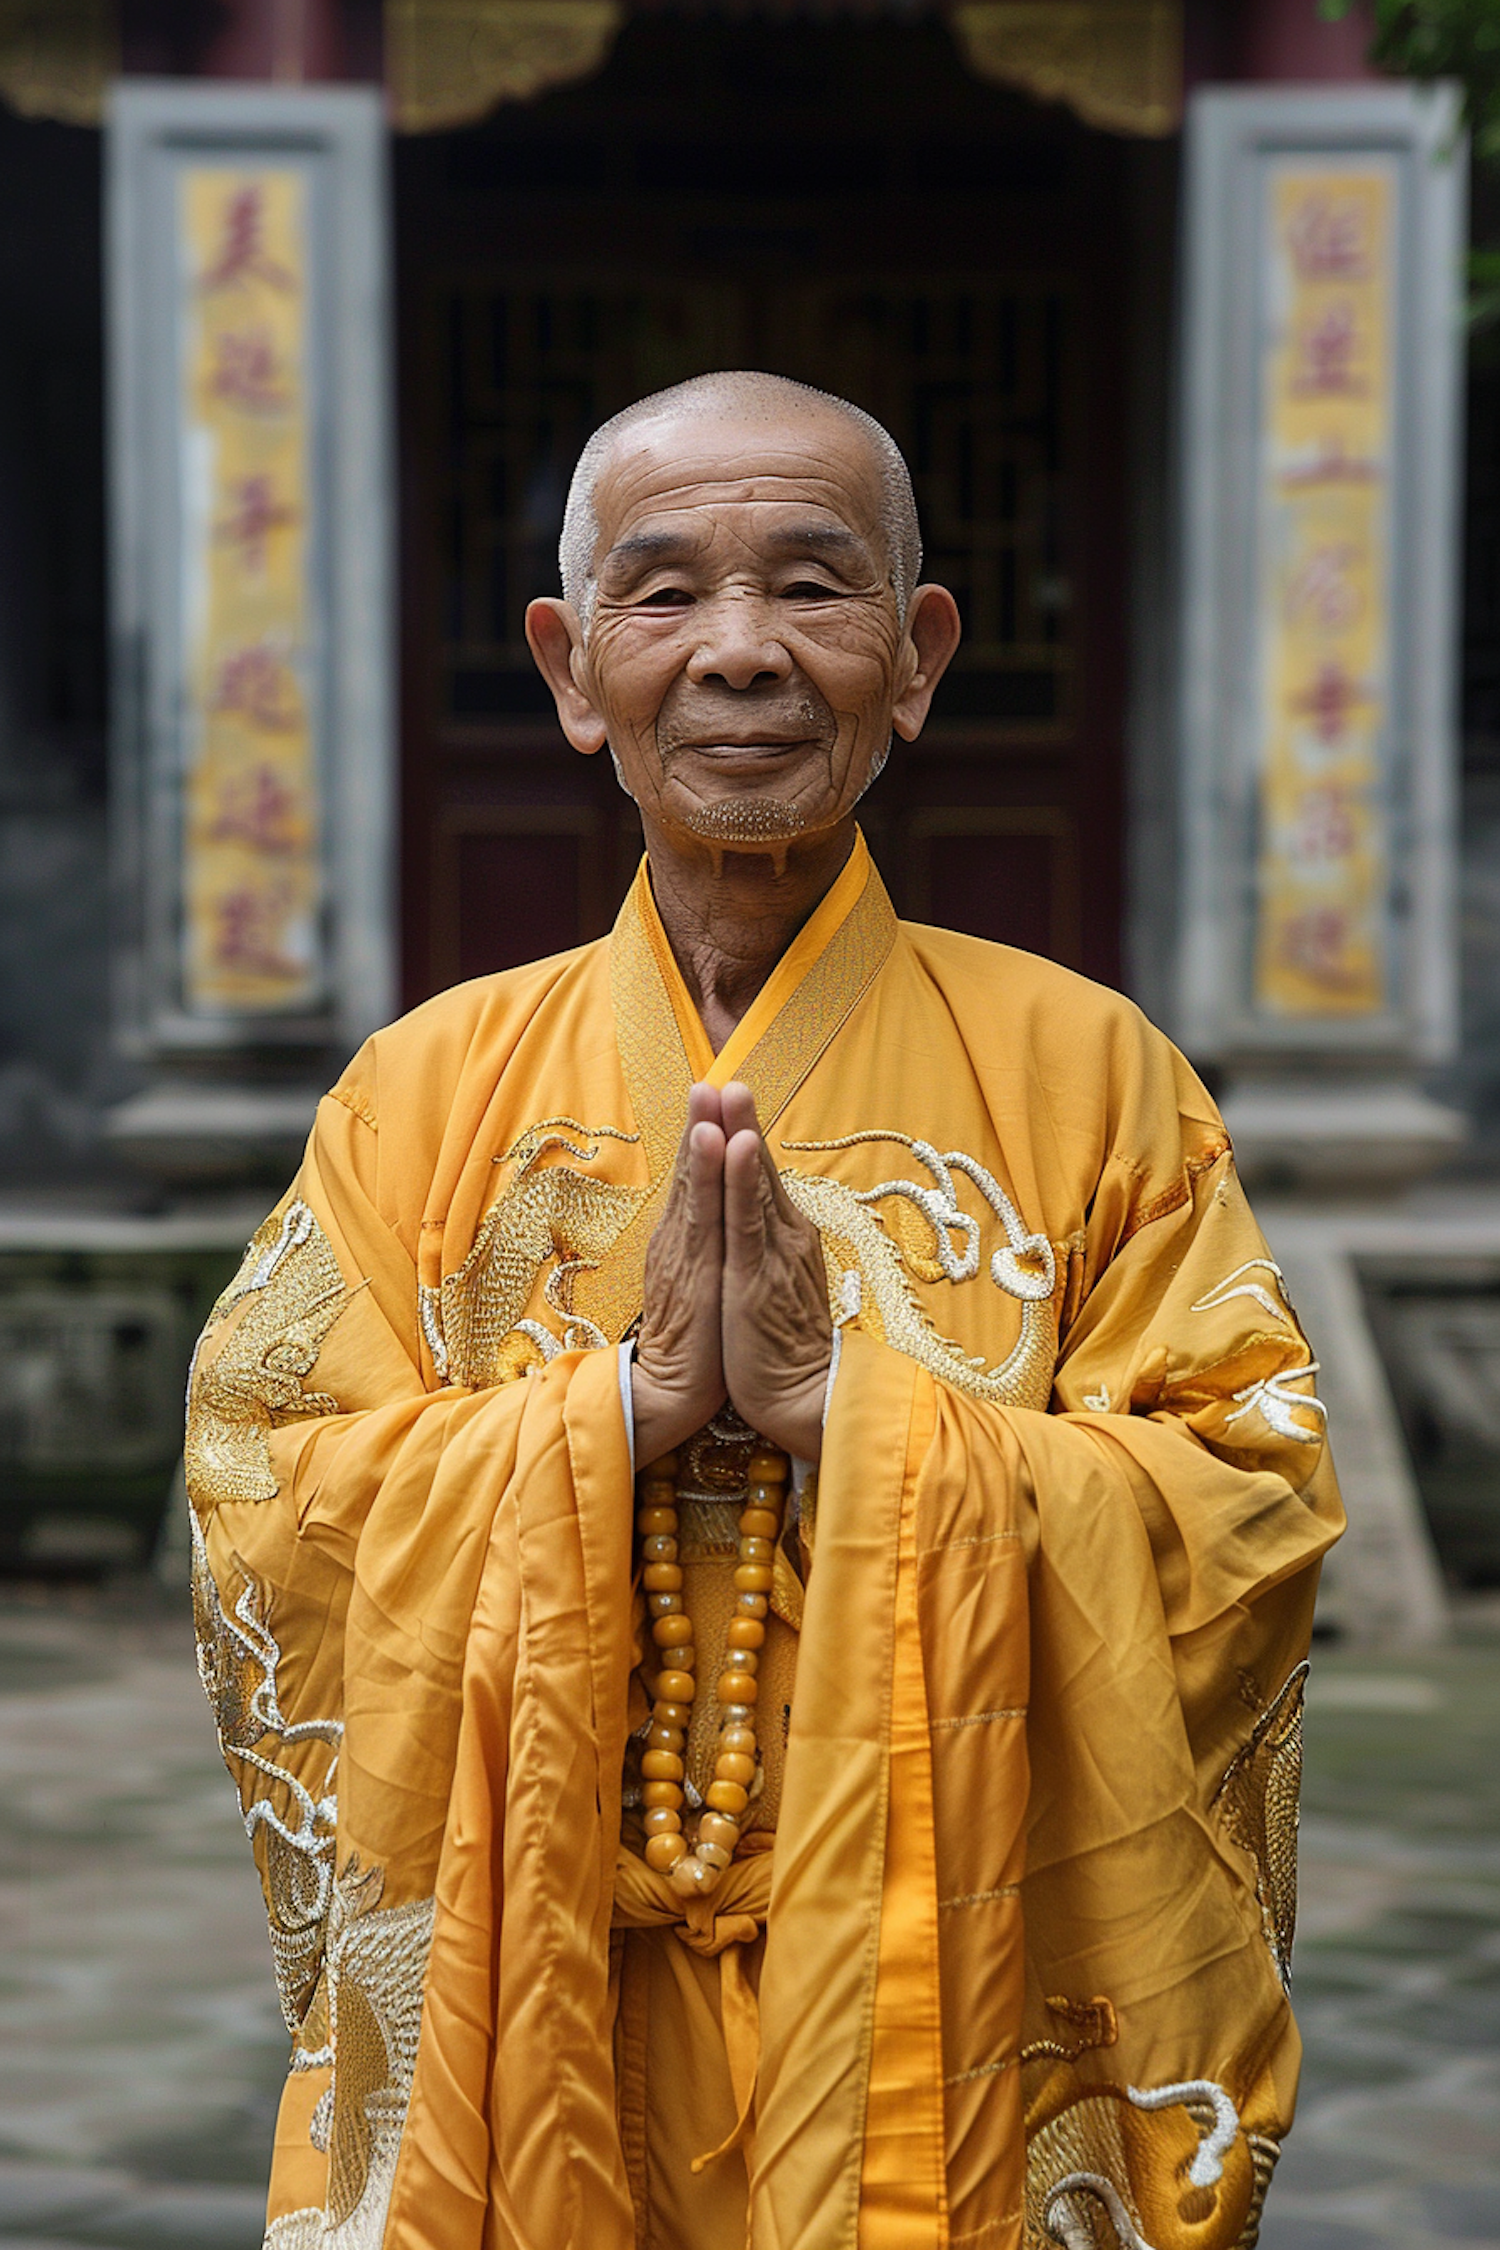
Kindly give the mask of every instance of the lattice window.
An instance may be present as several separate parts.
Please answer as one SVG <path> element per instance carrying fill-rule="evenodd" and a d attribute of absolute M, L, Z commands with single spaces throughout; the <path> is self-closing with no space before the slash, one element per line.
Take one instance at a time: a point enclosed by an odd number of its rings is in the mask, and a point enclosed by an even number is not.
<path fill-rule="evenodd" d="M 556 587 L 555 546 L 570 468 L 589 429 L 631 399 L 707 367 L 748 364 L 776 368 L 857 399 L 889 425 L 912 465 L 927 542 L 927 572 L 952 586 L 965 612 L 966 644 L 943 700 L 947 712 L 1050 726 L 1064 718 L 1074 650 L 1066 522 L 1072 392 L 1070 307 L 1062 287 L 985 279 L 903 287 L 827 280 L 769 292 L 732 282 L 551 284 L 486 277 L 457 285 L 447 303 L 445 557 L 447 711 L 455 717 L 511 713 L 540 704 L 520 628 L 526 600 Z"/>

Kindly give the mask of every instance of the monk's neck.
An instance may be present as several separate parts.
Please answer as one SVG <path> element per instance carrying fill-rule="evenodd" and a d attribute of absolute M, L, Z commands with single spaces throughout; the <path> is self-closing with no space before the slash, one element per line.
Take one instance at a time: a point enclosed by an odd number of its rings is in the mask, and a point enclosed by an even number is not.
<path fill-rule="evenodd" d="M 831 835 L 780 855 L 727 851 L 701 843 L 685 854 L 648 825 L 647 840 L 654 901 L 684 983 L 716 1054 L 721 1050 L 787 949 L 837 879 L 853 847 L 855 831 L 852 819 Z"/>

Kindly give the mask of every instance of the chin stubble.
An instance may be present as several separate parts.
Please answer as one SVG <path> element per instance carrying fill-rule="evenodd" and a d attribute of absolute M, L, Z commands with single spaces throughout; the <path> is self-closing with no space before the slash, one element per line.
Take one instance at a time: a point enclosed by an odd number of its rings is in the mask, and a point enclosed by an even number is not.
<path fill-rule="evenodd" d="M 741 799 L 732 798 L 694 806 L 682 816 L 681 825 L 702 840 L 726 844 L 789 841 L 800 835 L 806 827 L 805 815 L 794 801 L 760 796 Z"/>

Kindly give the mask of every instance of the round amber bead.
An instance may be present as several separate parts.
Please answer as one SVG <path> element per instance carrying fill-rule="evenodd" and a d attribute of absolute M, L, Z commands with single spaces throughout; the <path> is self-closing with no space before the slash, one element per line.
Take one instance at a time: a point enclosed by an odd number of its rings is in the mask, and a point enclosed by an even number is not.
<path fill-rule="evenodd" d="M 733 1647 L 727 1651 L 724 1668 L 726 1673 L 731 1675 L 741 1673 L 754 1674 L 758 1669 L 758 1653 L 754 1650 L 741 1647 Z"/>
<path fill-rule="evenodd" d="M 675 1563 L 678 1558 L 678 1542 L 675 1536 L 668 1534 L 655 1534 L 643 1540 L 642 1552 L 644 1562 L 648 1565 L 662 1563 Z"/>
<path fill-rule="evenodd" d="M 642 1754 L 641 1765 L 642 1777 L 647 1781 L 668 1781 L 680 1783 L 684 1776 L 684 1765 L 681 1756 L 663 1749 L 649 1749 Z"/>
<path fill-rule="evenodd" d="M 682 1730 L 653 1720 L 645 1738 L 645 1744 L 648 1749 L 664 1749 L 680 1754 L 684 1738 Z"/>
<path fill-rule="evenodd" d="M 724 1672 L 717 1684 L 718 1697 L 721 1704 L 754 1705 L 758 1699 L 758 1681 L 747 1672 Z"/>
<path fill-rule="evenodd" d="M 683 1801 L 683 1791 L 677 1783 L 672 1781 L 648 1781 L 643 1784 L 642 1796 L 644 1805 L 649 1808 L 665 1806 L 679 1810 Z"/>
<path fill-rule="evenodd" d="M 671 1872 L 672 1888 L 680 1895 L 688 1897 L 709 1893 L 717 1884 L 720 1865 L 710 1864 L 706 1858 L 695 1854 L 687 1854 L 676 1863 Z M 722 1854 L 720 1864 L 726 1867 L 729 1863 L 728 1854 Z"/>
<path fill-rule="evenodd" d="M 764 1593 L 740 1591 L 736 1598 L 735 1609 L 738 1616 L 763 1619 L 769 1614 L 769 1601 Z"/>
<path fill-rule="evenodd" d="M 652 1633 L 657 1646 L 663 1648 L 677 1648 L 692 1642 L 694 1630 L 691 1619 L 679 1612 L 674 1614 L 658 1618 L 653 1622 Z"/>
<path fill-rule="evenodd" d="M 710 1889 L 720 1873 L 730 1865 L 733 1850 L 726 1846 L 700 1840 L 696 1854 L 697 1862 L 708 1871 L 709 1879 L 702 1887 Z"/>
<path fill-rule="evenodd" d="M 690 1703 L 678 1703 L 658 1697 L 654 1703 L 652 1717 L 656 1723 L 666 1726 L 686 1729 L 691 1722 L 692 1708 Z"/>
<path fill-rule="evenodd" d="M 648 1865 L 659 1873 L 668 1874 L 688 1857 L 686 1842 L 680 1834 L 665 1833 L 648 1837 L 645 1846 L 644 1855 Z"/>
<path fill-rule="evenodd" d="M 757 1747 L 757 1737 L 753 1727 L 746 1725 L 725 1725 L 717 1739 L 721 1750 L 741 1755 L 753 1761 Z"/>
<path fill-rule="evenodd" d="M 653 1618 L 680 1612 L 683 1606 L 680 1592 L 653 1592 L 646 1595 L 646 1603 L 648 1614 Z"/>
<path fill-rule="evenodd" d="M 749 1480 L 757 1482 L 767 1482 L 779 1485 L 786 1482 L 789 1470 L 788 1458 L 783 1454 L 765 1449 L 759 1449 L 751 1456 L 747 1473 Z"/>
<path fill-rule="evenodd" d="M 739 1556 L 742 1564 L 774 1564 L 775 1545 L 773 1540 L 746 1536 L 739 1541 Z"/>
<path fill-rule="evenodd" d="M 734 1571 L 734 1583 L 737 1591 L 744 1593 L 769 1593 L 774 1582 L 774 1572 L 769 1562 L 745 1561 L 737 1565 Z"/>
<path fill-rule="evenodd" d="M 643 1582 L 649 1592 L 676 1592 L 681 1590 L 683 1579 L 682 1568 L 675 1561 L 654 1561 L 646 1563 L 643 1573 Z"/>
<path fill-rule="evenodd" d="M 737 1816 L 743 1813 L 748 1803 L 748 1794 L 744 1787 L 726 1778 L 716 1778 L 707 1791 L 705 1800 L 708 1806 L 721 1813 L 731 1816 Z"/>
<path fill-rule="evenodd" d="M 652 1507 L 641 1507 L 637 1513 L 637 1529 L 644 1536 L 675 1536 L 678 1530 L 678 1516 L 675 1507 Z"/>
<path fill-rule="evenodd" d="M 743 1794 L 754 1779 L 756 1768 L 754 1755 L 720 1748 L 715 1760 L 715 1781 L 740 1785 Z M 710 1802 L 714 1801 L 710 1793 Z"/>
<path fill-rule="evenodd" d="M 780 1531 L 780 1514 L 766 1508 L 747 1506 L 739 1518 L 738 1530 L 742 1537 L 761 1537 L 774 1540 Z"/>
<path fill-rule="evenodd" d="M 700 1849 L 706 1845 L 716 1845 L 731 1853 L 739 1839 L 739 1828 L 737 1823 L 722 1813 L 707 1811 L 701 1817 L 699 1826 L 698 1843 Z"/>
<path fill-rule="evenodd" d="M 647 1810 L 643 1817 L 643 1828 L 648 1835 L 666 1833 L 681 1833 L 681 1814 L 679 1809 L 657 1805 Z"/>
<path fill-rule="evenodd" d="M 655 1685 L 655 1695 L 658 1703 L 691 1706 L 695 1695 L 696 1683 L 691 1673 L 681 1668 L 669 1668 L 659 1673 Z"/>
<path fill-rule="evenodd" d="M 732 1648 L 747 1650 L 757 1650 L 763 1645 L 766 1629 L 764 1623 L 757 1618 L 731 1618 L 726 1631 L 727 1644 Z"/>

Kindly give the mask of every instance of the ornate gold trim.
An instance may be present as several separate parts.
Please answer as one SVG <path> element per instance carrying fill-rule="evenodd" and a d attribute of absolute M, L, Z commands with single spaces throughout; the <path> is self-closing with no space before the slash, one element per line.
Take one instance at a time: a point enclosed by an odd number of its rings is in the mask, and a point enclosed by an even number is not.
<path fill-rule="evenodd" d="M 619 0 L 386 0 L 384 15 L 387 84 L 394 123 L 403 130 L 433 130 L 476 121 L 505 101 L 526 100 L 553 86 L 570 83 L 593 73 L 606 59 L 625 17 Z"/>
<path fill-rule="evenodd" d="M 1019 87 L 1041 100 L 1062 100 L 1087 124 L 1139 137 L 1164 137 L 1179 129 L 1182 111 L 1182 0 L 959 0 L 952 13 L 954 33 L 965 62 L 978 76 Z"/>
<path fill-rule="evenodd" d="M 120 68 L 117 11 L 108 0 L 0 0 L 0 94 L 22 116 L 51 119 L 71 124 L 97 126 L 101 121 L 107 87 Z"/>

